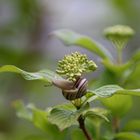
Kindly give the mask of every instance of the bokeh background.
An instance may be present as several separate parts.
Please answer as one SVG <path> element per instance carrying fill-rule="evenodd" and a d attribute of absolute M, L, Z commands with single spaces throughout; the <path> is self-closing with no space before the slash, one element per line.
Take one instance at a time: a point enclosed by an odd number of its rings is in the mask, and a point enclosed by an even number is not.
<path fill-rule="evenodd" d="M 64 46 L 61 42 L 54 38 L 48 38 L 49 33 L 57 29 L 70 29 L 85 35 L 87 35 L 104 45 L 108 49 L 116 56 L 114 49 L 110 43 L 106 40 L 104 38 L 102 34 L 103 29 L 109 26 L 119 24 L 129 25 L 136 31 L 136 35 L 129 43 L 124 51 L 124 61 L 130 57 L 139 47 L 140 41 L 140 2 L 139 0 L 69 0 L 0 0 L 0 66 L 7 64 L 12 64 L 28 71 L 35 71 L 46 68 L 53 70 L 55 70 L 57 65 L 57 61 L 63 57 L 64 55 L 74 51 L 80 51 L 87 54 L 89 57 L 94 59 L 99 66 L 99 71 L 92 76 L 98 77 L 102 67 L 97 57 L 92 54 L 88 51 L 75 46 L 68 48 Z M 61 94 L 60 90 L 50 87 L 45 87 L 43 83 L 35 81 L 32 82 L 26 81 L 18 75 L 6 73 L 4 74 L 0 74 L 0 140 L 23 140 L 28 134 L 37 134 L 42 133 L 31 124 L 16 117 L 16 113 L 12 106 L 12 102 L 18 99 L 24 100 L 25 103 L 31 102 L 44 109 L 48 106 L 58 104 L 65 101 Z M 128 117 L 132 116 L 138 118 L 140 114 L 136 113 L 130 113 Z M 134 107 L 135 111 L 136 107 Z"/>

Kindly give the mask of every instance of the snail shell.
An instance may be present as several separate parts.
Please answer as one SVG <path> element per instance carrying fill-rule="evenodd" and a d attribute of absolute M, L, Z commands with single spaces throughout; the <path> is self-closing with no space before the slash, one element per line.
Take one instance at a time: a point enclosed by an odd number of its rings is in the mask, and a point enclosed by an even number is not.
<path fill-rule="evenodd" d="M 64 97 L 68 100 L 74 100 L 80 98 L 86 94 L 87 87 L 87 83 L 88 83 L 87 79 L 83 78 L 78 78 L 74 84 L 72 89 L 66 90 L 62 90 L 62 93 Z"/>

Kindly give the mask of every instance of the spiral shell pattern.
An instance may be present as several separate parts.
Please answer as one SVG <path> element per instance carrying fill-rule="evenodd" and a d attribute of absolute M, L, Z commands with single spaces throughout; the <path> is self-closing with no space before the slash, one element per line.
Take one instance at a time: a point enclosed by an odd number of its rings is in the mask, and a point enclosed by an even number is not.
<path fill-rule="evenodd" d="M 80 98 L 86 94 L 87 86 L 88 81 L 87 80 L 86 78 L 78 78 L 74 84 L 72 89 L 68 90 L 62 90 L 62 93 L 64 97 L 68 100 L 74 100 Z"/>

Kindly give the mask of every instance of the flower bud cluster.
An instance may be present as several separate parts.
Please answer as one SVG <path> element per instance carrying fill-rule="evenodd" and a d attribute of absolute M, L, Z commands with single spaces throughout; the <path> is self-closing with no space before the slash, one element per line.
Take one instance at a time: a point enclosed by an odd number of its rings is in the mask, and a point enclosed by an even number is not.
<path fill-rule="evenodd" d="M 58 67 L 56 71 L 58 74 L 66 76 L 67 79 L 71 81 L 76 81 L 77 77 L 80 77 L 83 73 L 93 71 L 97 68 L 97 66 L 92 60 L 88 60 L 87 56 L 85 54 L 81 54 L 78 52 L 74 52 L 76 53 L 73 53 L 69 55 L 64 56 L 64 58 L 58 62 Z"/>
<path fill-rule="evenodd" d="M 120 25 L 114 25 L 116 26 L 109 27 L 104 30 L 104 34 L 108 40 L 112 41 L 115 46 L 119 48 L 121 48 L 125 47 L 126 44 L 130 37 L 131 38 L 134 34 L 134 30 L 128 26 Z"/>

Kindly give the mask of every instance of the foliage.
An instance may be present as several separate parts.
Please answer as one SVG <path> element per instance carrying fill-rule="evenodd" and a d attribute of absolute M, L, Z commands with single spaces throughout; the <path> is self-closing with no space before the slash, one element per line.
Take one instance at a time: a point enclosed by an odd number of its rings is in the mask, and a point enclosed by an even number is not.
<path fill-rule="evenodd" d="M 121 119 L 125 116 L 133 105 L 133 101 L 131 96 L 140 96 L 140 89 L 138 89 L 140 86 L 139 80 L 140 74 L 138 71 L 140 66 L 140 53 L 139 51 L 131 58 L 125 63 L 123 63 L 122 56 L 122 51 L 129 39 L 134 33 L 132 29 L 128 27 L 122 26 L 115 26 L 111 28 L 108 28 L 112 30 L 106 30 L 107 39 L 111 40 L 115 47 L 116 51 L 118 55 L 118 59 L 114 62 L 112 59 L 111 53 L 107 51 L 102 47 L 90 38 L 76 33 L 72 31 L 66 30 L 61 30 L 55 31 L 50 35 L 55 36 L 61 40 L 64 44 L 69 46 L 74 45 L 80 46 L 86 48 L 100 57 L 105 68 L 104 71 L 96 82 L 95 80 L 88 90 L 87 84 L 87 80 L 83 77 L 84 73 L 96 69 L 96 65 L 93 61 L 89 61 L 86 56 L 79 53 L 73 53 L 64 57 L 59 63 L 59 70 L 55 71 L 58 73 L 48 70 L 42 70 L 38 72 L 27 72 L 18 68 L 18 67 L 11 65 L 0 66 L 0 73 L 5 72 L 12 72 L 17 73 L 21 75 L 27 80 L 40 80 L 44 82 L 49 86 L 55 86 L 61 89 L 64 97 L 70 101 L 70 103 L 59 105 L 42 110 L 35 107 L 33 104 L 25 105 L 22 102 L 18 101 L 14 103 L 14 107 L 16 108 L 18 116 L 27 120 L 33 123 L 37 127 L 41 129 L 52 137 L 49 139 L 66 139 L 66 131 L 70 131 L 67 129 L 77 128 L 78 124 L 88 140 L 92 140 L 91 135 L 97 139 L 95 140 L 103 140 L 116 139 L 114 140 L 129 139 L 138 140 L 140 137 L 137 131 L 134 130 L 139 129 L 139 120 L 132 120 L 123 127 L 125 128 L 121 128 L 120 123 Z M 108 130 L 109 135 L 105 132 L 102 133 L 100 130 L 104 121 L 110 124 L 111 129 Z M 98 100 L 107 108 L 91 107 L 90 103 L 96 101 L 94 100 Z M 85 127 L 85 126 L 89 120 L 90 124 L 94 129 L 90 136 Z M 78 132 L 77 136 L 72 137 L 73 140 L 77 138 L 74 137 L 80 137 L 83 135 Z M 62 72 L 63 77 L 59 76 Z M 81 74 L 77 74 L 80 70 Z M 110 119 L 108 114 L 112 116 Z M 72 67 L 69 66 L 72 62 Z M 55 133 L 55 138 L 54 138 L 53 133 Z M 113 40 L 109 39 L 113 37 Z M 59 132 L 63 130 L 63 133 Z M 74 69 L 75 71 L 70 70 Z"/>

